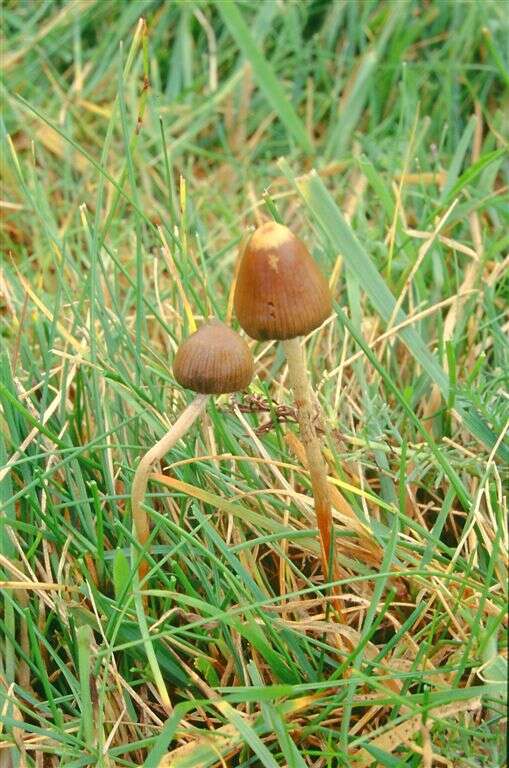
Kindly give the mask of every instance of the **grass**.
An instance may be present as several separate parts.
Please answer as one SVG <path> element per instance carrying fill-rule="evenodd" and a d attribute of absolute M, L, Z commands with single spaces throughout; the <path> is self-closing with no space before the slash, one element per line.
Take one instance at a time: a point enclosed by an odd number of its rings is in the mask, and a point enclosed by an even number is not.
<path fill-rule="evenodd" d="M 2 225 L 0 385 L 0 763 L 15 766 L 267 766 L 452 766 L 462 768 L 505 765 L 507 653 L 508 278 L 509 212 L 507 12 L 504 3 L 338 2 L 81 2 L 25 4 L 7 1 L 2 9 Z M 153 475 L 146 503 L 153 532 L 145 554 L 133 540 L 128 498 L 136 463 L 190 400 L 172 379 L 171 363 L 179 341 L 211 313 L 231 323 L 232 284 L 238 249 L 248 228 L 272 216 L 288 224 L 307 241 L 334 289 L 335 313 L 306 343 L 323 416 L 345 625 L 329 610 L 330 586 L 323 583 L 311 495 L 280 345 L 253 342 L 257 373 L 248 393 L 219 398 Z M 136 568 L 144 553 L 151 567 L 140 585 Z M 160 690 L 168 691 L 172 712 L 165 711 Z"/>

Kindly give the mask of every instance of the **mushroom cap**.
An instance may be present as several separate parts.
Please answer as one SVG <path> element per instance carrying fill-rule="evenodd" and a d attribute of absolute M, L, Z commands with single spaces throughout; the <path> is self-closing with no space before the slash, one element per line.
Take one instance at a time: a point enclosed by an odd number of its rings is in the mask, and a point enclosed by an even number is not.
<path fill-rule="evenodd" d="M 233 330 L 219 320 L 212 320 L 201 327 L 181 344 L 174 359 L 173 368 L 175 379 L 184 387 L 202 394 L 217 394 L 233 392 L 246 388 L 252 380 L 254 365 L 252 355 L 245 341 Z"/>
<path fill-rule="evenodd" d="M 332 312 L 331 295 L 327 281 L 302 241 L 283 225 L 271 221 L 258 228 L 249 241 L 242 257 L 238 273 L 234 299 L 235 312 L 239 323 L 250 337 L 260 340 L 274 339 L 283 340 L 307 334 L 320 325 Z"/>

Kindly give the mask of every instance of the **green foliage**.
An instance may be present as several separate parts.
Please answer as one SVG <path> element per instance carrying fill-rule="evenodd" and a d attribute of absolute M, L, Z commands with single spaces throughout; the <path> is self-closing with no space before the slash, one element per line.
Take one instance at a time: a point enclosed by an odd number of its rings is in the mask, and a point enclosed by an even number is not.
<path fill-rule="evenodd" d="M 507 671 L 507 530 L 506 505 L 509 349 L 507 342 L 509 197 L 507 15 L 505 3 L 355 2 L 170 2 L 157 0 L 19 3 L 6 1 L 2 11 L 2 255 L 0 277 L 0 747 L 12 765 L 158 765 L 207 766 L 232 758 L 237 765 L 418 766 L 426 749 L 455 766 L 503 766 Z M 248 393 L 218 398 L 152 477 L 146 502 L 151 522 L 148 578 L 138 583 L 139 546 L 133 539 L 128 496 L 141 453 L 161 437 L 189 398 L 175 383 L 170 368 L 177 346 L 193 325 L 212 314 L 229 321 L 237 249 L 248 228 L 269 216 L 285 222 L 305 240 L 333 286 L 336 314 L 307 340 L 308 361 L 322 411 L 330 477 L 335 489 L 335 531 L 345 623 L 327 605 L 308 476 L 300 461 L 282 351 L 274 344 L 253 344 L 257 374 Z"/>

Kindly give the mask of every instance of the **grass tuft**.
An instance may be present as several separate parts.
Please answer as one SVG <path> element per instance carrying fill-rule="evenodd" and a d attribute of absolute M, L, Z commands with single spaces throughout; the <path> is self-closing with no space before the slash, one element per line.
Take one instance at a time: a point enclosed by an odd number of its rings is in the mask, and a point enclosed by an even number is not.
<path fill-rule="evenodd" d="M 507 7 L 499 0 L 480 3 L 362 2 L 159 2 L 155 0 L 22 3 L 6 1 L 2 10 L 0 363 L 0 764 L 38 766 L 249 766 L 452 766 L 462 768 L 505 765 L 507 663 L 508 283 L 509 208 Z M 143 552 L 133 538 L 129 496 L 137 461 L 167 430 L 191 397 L 175 384 L 171 369 L 178 343 L 211 314 L 236 325 L 231 311 L 236 260 L 249 229 L 272 217 L 285 223 L 304 239 L 331 283 L 336 311 L 306 342 L 309 364 L 318 396 L 332 498 L 343 624 L 333 620 L 331 583 L 324 584 L 311 491 L 280 345 L 251 342 L 257 373 L 248 392 L 216 398 L 203 418 L 154 470 L 145 502 L 152 533 Z M 136 569 L 144 556 L 150 570 L 141 584 Z"/>

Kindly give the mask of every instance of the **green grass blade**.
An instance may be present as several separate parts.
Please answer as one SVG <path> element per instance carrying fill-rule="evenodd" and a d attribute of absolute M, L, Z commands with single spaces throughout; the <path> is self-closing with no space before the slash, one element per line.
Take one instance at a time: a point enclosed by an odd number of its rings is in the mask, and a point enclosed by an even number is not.
<path fill-rule="evenodd" d="M 313 149 L 310 139 L 302 122 L 295 111 L 288 98 L 269 61 L 263 56 L 254 40 L 244 19 L 234 0 L 218 0 L 215 4 L 223 20 L 236 42 L 239 48 L 250 62 L 253 68 L 253 72 L 259 86 L 289 133 L 301 148 L 307 152 L 312 153 Z"/>

